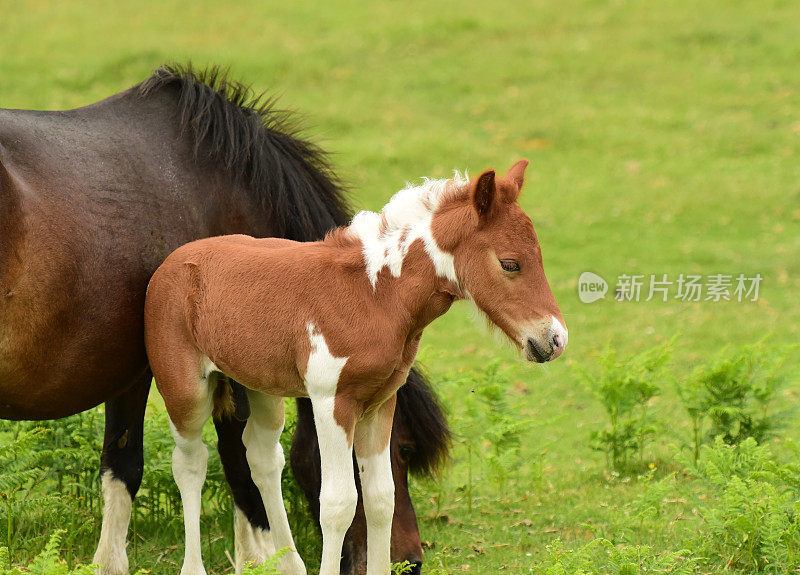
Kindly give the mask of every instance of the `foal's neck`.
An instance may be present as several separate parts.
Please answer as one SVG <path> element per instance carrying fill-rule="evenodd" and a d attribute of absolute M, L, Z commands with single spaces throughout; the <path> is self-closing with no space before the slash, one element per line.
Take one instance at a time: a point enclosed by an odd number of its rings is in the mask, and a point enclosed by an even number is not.
<path fill-rule="evenodd" d="M 365 271 L 374 293 L 379 296 L 381 291 L 387 290 L 402 300 L 408 312 L 414 317 L 412 323 L 422 320 L 425 325 L 445 311 L 453 300 L 461 296 L 453 256 L 439 248 L 431 228 L 434 214 L 441 204 L 449 198 L 460 193 L 465 187 L 467 180 L 457 175 L 453 180 L 426 180 L 418 187 L 408 187 L 395 195 L 380 213 L 359 212 L 345 232 L 360 243 Z"/>

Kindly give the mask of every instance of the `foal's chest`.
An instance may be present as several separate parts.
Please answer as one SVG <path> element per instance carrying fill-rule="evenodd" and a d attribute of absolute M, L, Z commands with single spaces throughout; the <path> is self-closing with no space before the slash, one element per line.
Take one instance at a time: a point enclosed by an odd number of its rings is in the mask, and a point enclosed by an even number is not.
<path fill-rule="evenodd" d="M 417 351 L 419 337 L 408 339 L 373 332 L 364 334 L 355 342 L 351 341 L 349 350 L 345 351 L 341 345 L 336 345 L 336 337 L 330 338 L 311 322 L 308 326 L 309 342 L 309 351 L 304 373 L 304 382 L 310 397 L 345 395 L 359 403 L 365 409 L 381 404 L 394 394 L 404 381 Z"/>

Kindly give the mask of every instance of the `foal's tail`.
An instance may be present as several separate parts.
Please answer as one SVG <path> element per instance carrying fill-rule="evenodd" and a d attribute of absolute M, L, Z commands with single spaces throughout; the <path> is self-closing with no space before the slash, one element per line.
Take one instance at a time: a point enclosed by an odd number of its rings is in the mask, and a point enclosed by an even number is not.
<path fill-rule="evenodd" d="M 245 386 L 219 373 L 218 382 L 214 392 L 214 402 L 213 415 L 214 419 L 228 419 L 233 418 L 241 422 L 246 421 L 249 417 L 251 412 L 250 405 Z"/>

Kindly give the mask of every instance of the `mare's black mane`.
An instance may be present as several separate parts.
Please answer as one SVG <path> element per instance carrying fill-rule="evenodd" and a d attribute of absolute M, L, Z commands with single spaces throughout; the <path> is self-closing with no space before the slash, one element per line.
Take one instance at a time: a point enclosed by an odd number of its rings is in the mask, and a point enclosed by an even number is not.
<path fill-rule="evenodd" d="M 182 129 L 193 137 L 196 157 L 208 157 L 220 162 L 234 182 L 244 185 L 270 218 L 276 235 L 300 241 L 319 240 L 333 227 L 347 224 L 352 216 L 341 185 L 331 170 L 325 154 L 318 146 L 299 136 L 300 129 L 292 114 L 274 109 L 275 100 L 263 94 L 256 94 L 246 85 L 229 79 L 217 66 L 196 72 L 191 66 L 163 65 L 137 87 L 143 98 L 158 90 L 175 90 L 178 96 L 178 110 Z"/>
<path fill-rule="evenodd" d="M 447 421 L 439 401 L 427 378 L 420 370 L 419 366 L 414 366 L 410 371 L 406 384 L 399 388 L 397 395 L 397 410 L 404 414 L 415 444 L 415 451 L 410 457 L 408 463 L 410 472 L 416 475 L 433 475 L 438 471 L 447 458 L 451 441 L 451 433 L 447 425 Z"/>

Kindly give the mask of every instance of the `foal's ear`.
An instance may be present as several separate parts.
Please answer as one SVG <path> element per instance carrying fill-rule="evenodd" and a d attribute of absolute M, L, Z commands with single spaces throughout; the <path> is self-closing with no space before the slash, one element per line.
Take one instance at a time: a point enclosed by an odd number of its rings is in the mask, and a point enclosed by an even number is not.
<path fill-rule="evenodd" d="M 525 159 L 521 159 L 512 165 L 504 177 L 507 180 L 513 183 L 516 187 L 516 191 L 512 191 L 509 201 L 515 201 L 518 197 L 519 193 L 524 184 L 524 177 L 526 169 L 529 164 L 529 160 Z"/>
<path fill-rule="evenodd" d="M 495 172 L 492 168 L 483 172 L 476 181 L 472 193 L 473 204 L 479 216 L 483 217 L 487 215 L 491 209 L 496 193 Z"/>

